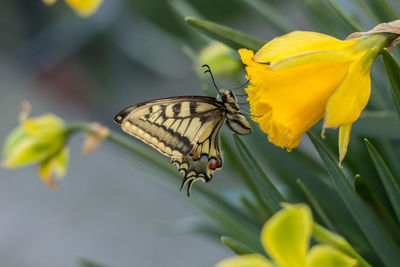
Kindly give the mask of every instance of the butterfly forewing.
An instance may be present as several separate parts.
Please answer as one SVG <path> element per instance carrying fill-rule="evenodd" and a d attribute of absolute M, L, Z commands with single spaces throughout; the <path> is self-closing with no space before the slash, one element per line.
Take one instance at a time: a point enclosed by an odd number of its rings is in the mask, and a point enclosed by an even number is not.
<path fill-rule="evenodd" d="M 134 136 L 144 142 L 155 148 L 161 153 L 169 157 L 182 157 L 186 155 L 191 151 L 199 137 L 209 124 L 213 122 L 216 118 L 221 117 L 221 113 L 223 112 L 222 105 L 213 98 L 209 97 L 192 97 L 174 97 L 155 100 L 140 103 L 126 108 L 118 113 L 114 118 L 116 122 L 121 124 L 122 129 L 129 134 Z"/>

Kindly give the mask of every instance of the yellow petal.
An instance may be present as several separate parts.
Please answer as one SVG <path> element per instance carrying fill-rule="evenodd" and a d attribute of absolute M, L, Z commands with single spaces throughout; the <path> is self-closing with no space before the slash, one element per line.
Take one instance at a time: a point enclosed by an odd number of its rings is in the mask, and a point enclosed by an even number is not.
<path fill-rule="evenodd" d="M 339 132 L 339 142 L 338 140 L 339 146 L 339 165 L 341 168 L 341 163 L 343 160 L 347 152 L 347 149 L 349 141 L 352 124 L 345 124 L 341 126 L 340 125 Z"/>
<path fill-rule="evenodd" d="M 50 139 L 55 138 L 59 135 L 63 135 L 66 130 L 65 125 L 63 120 L 56 116 L 52 114 L 46 114 L 41 116 L 33 118 L 28 118 L 22 121 L 22 125 L 27 133 L 29 135 L 36 138 Z"/>
<path fill-rule="evenodd" d="M 307 256 L 307 266 L 310 267 L 353 267 L 357 265 L 357 259 L 352 258 L 340 251 L 328 245 L 315 245 L 311 250 Z"/>
<path fill-rule="evenodd" d="M 31 164 L 36 163 L 44 159 L 50 155 L 54 150 L 52 150 L 52 142 L 44 141 L 38 141 L 34 139 L 30 138 L 24 138 L 17 143 L 13 146 L 12 150 L 8 151 L 8 155 L 7 156 L 2 163 L 2 167 L 7 168 L 17 168 Z"/>
<path fill-rule="evenodd" d="M 297 205 L 285 205 L 283 209 L 275 214 L 263 227 L 261 235 L 261 240 L 264 247 L 273 260 L 281 267 L 306 267 L 306 255 L 311 235 L 312 227 L 312 216 L 309 207 L 303 204 L 299 204 Z"/>
<path fill-rule="evenodd" d="M 315 51 L 311 52 L 306 52 L 297 54 L 293 56 L 288 57 L 271 65 L 269 69 L 275 71 L 287 69 L 304 65 L 309 64 L 321 62 L 331 62 L 329 63 L 337 62 L 350 62 L 354 60 L 354 57 L 346 53 L 337 51 Z"/>
<path fill-rule="evenodd" d="M 297 146 L 301 139 L 301 135 L 304 133 L 323 117 L 327 101 L 346 76 L 350 61 L 328 62 L 317 62 L 296 67 L 274 71 L 269 69 L 269 66 L 255 62 L 253 59 L 253 51 L 243 49 L 239 50 L 243 62 L 247 65 L 246 70 L 251 84 L 246 90 L 249 96 L 250 110 L 255 117 L 252 119 L 258 123 L 263 131 L 268 134 L 269 141 L 280 147 L 285 147 L 289 150 Z M 311 62 L 315 58 L 316 54 L 309 54 Z"/>
<path fill-rule="evenodd" d="M 264 257 L 260 255 L 256 254 L 250 254 L 246 255 L 243 255 L 226 259 L 223 260 L 216 264 L 215 267 L 272 267 L 276 266 L 271 263 Z"/>
<path fill-rule="evenodd" d="M 16 147 L 22 142 L 29 137 L 23 127 L 19 126 L 20 127 L 15 128 L 7 137 L 4 143 L 3 148 L 3 156 L 6 158 L 10 156 L 13 152 Z"/>
<path fill-rule="evenodd" d="M 274 63 L 292 55 L 306 51 L 322 50 L 343 51 L 348 47 L 353 45 L 358 41 L 350 40 L 342 41 L 328 35 L 314 32 L 300 31 L 295 31 L 276 38 L 266 44 L 258 51 L 254 57 L 254 60 L 258 62 L 269 62 Z"/>
<path fill-rule="evenodd" d="M 95 13 L 103 1 L 104 0 L 65 0 L 68 5 L 80 16 L 83 17 L 87 17 Z"/>
<path fill-rule="evenodd" d="M 61 178 L 61 177 L 65 176 L 67 170 L 69 159 L 69 153 L 68 148 L 64 148 L 57 153 L 53 156 L 49 158 L 42 162 L 39 168 L 39 174 L 43 182 L 49 186 L 51 188 L 52 188 L 56 187 L 56 183 L 54 182 L 53 177 Z"/>
<path fill-rule="evenodd" d="M 348 74 L 338 89 L 333 94 L 329 100 L 326 109 L 326 113 L 324 121 L 324 127 L 332 127 L 334 128 L 344 124 L 351 124 L 358 119 L 362 111 L 368 103 L 371 89 L 370 80 L 370 73 L 369 69 L 366 71 L 365 61 L 361 59 L 352 64 L 349 69 Z"/>

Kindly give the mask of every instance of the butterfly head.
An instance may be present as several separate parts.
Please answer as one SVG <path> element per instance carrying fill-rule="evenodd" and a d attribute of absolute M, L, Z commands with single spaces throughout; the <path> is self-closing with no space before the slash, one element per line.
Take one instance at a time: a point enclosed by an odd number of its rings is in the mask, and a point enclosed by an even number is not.
<path fill-rule="evenodd" d="M 220 89 L 217 98 L 220 101 L 226 103 L 235 103 L 237 102 L 235 94 L 230 90 L 229 91 L 224 89 Z"/>

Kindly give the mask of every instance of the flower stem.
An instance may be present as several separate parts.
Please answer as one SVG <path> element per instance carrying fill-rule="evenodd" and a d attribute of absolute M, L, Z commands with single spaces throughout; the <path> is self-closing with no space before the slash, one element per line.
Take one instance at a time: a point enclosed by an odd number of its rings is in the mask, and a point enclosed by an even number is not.
<path fill-rule="evenodd" d="M 110 129 L 108 136 L 104 137 L 113 143 L 118 145 L 137 155 L 146 161 L 150 163 L 164 171 L 165 171 L 173 177 L 180 180 L 181 178 L 178 172 L 171 165 L 159 160 L 159 156 L 157 152 L 151 150 L 141 144 L 137 142 L 133 141 L 134 139 L 124 136 L 111 130 Z M 244 212 L 234 205 L 230 203 L 218 193 L 203 185 L 198 183 L 194 185 L 201 194 L 208 199 L 213 201 L 218 204 L 222 208 L 234 215 L 240 218 L 245 220 L 251 224 L 254 224 L 254 221 L 249 218 Z M 69 124 L 67 127 L 68 136 L 72 136 L 70 135 L 77 132 L 83 132 L 91 134 L 96 134 L 95 130 L 92 128 L 90 123 L 80 122 L 78 123 Z"/>

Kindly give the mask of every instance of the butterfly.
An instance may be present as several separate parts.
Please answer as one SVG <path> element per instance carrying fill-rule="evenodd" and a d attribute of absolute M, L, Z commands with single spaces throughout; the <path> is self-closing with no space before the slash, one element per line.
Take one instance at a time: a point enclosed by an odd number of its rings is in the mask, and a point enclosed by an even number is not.
<path fill-rule="evenodd" d="M 164 155 L 171 158 L 171 163 L 177 166 L 178 170 L 184 175 L 180 190 L 187 184 L 187 195 L 189 196 L 192 185 L 195 181 L 209 182 L 214 172 L 222 167 L 222 158 L 219 146 L 219 134 L 221 127 L 225 124 L 234 132 L 241 135 L 251 134 L 252 129 L 245 116 L 240 110 L 234 92 L 217 88 L 210 69 L 208 65 L 202 65 L 208 68 L 205 72 L 209 72 L 218 94 L 216 98 L 204 96 L 180 96 L 157 99 L 134 104 L 120 111 L 114 118 L 114 122 L 121 125 L 122 130 L 149 145 Z"/>

